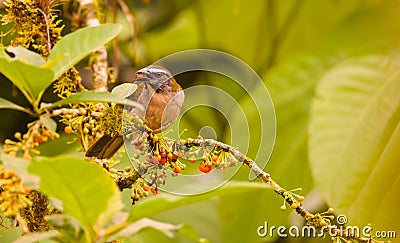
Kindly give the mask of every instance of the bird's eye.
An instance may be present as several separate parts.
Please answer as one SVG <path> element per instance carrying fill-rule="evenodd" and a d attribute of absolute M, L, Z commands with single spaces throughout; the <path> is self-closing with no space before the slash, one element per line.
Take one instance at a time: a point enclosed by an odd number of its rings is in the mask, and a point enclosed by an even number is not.
<path fill-rule="evenodd" d="M 156 75 L 157 77 L 161 77 L 161 73 L 157 72 Z"/>

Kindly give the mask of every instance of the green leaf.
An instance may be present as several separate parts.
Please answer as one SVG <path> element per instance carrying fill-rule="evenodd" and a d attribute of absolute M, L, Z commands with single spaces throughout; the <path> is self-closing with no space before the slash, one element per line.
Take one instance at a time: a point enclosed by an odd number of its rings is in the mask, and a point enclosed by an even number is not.
<path fill-rule="evenodd" d="M 185 224 L 175 225 L 154 220 L 146 218 L 143 218 L 122 228 L 119 232 L 111 236 L 107 237 L 107 241 L 112 241 L 117 240 L 123 238 L 128 238 L 132 236 L 137 234 L 138 232 L 147 228 L 153 228 L 162 233 L 169 238 L 173 238 L 178 234 L 182 235 L 200 242 L 202 240 L 198 236 L 195 230 L 189 225 Z"/>
<path fill-rule="evenodd" d="M 12 59 L 17 60 L 19 60 L 25 63 L 37 66 L 40 66 L 46 63 L 45 61 L 38 53 L 34 52 L 31 51 L 21 46 L 13 47 L 14 46 L 9 46 L 8 48 L 7 46 L 7 51 L 14 54 L 16 56 Z"/>
<path fill-rule="evenodd" d="M 118 24 L 104 24 L 98 26 L 82 28 L 63 37 L 53 48 L 48 60 L 50 62 L 55 59 L 57 59 L 61 56 L 64 56 L 59 62 L 54 65 L 54 79 L 57 79 L 59 77 L 72 66 L 78 62 L 90 53 L 96 50 L 116 36 L 121 30 L 122 26 Z"/>
<path fill-rule="evenodd" d="M 107 92 L 99 92 L 88 91 L 84 92 L 81 92 L 73 94 L 64 99 L 58 101 L 54 103 L 50 106 L 46 107 L 46 109 L 49 109 L 64 105 L 81 103 L 90 102 L 112 103 L 121 104 L 137 107 L 143 109 L 142 105 L 136 102 L 126 99 L 122 98 L 117 95 Z"/>
<path fill-rule="evenodd" d="M 52 214 L 54 215 L 49 215 L 45 217 L 46 220 L 49 225 L 54 229 L 58 229 L 60 233 L 58 237 L 55 239 L 62 240 L 57 242 L 84 242 L 84 234 L 83 229 L 77 220 L 71 216 L 63 214 Z"/>
<path fill-rule="evenodd" d="M 83 156 L 83 152 L 79 152 L 79 146 L 81 146 L 79 142 L 75 140 L 76 136 L 75 134 L 71 134 L 69 135 L 65 134 L 62 136 L 59 137 L 61 138 L 54 140 L 50 140 L 45 143 L 41 143 L 37 148 L 37 149 L 40 153 L 41 156 L 47 157 L 51 157 L 63 154 L 64 155 L 70 155 L 74 156 L 75 155 L 81 157 Z"/>
<path fill-rule="evenodd" d="M 400 184 L 399 179 L 400 169 L 399 165 L 400 157 L 400 71 L 392 72 L 393 68 L 389 58 L 382 56 L 365 56 L 344 61 L 336 66 L 323 77 L 316 90 L 316 96 L 313 101 L 309 131 L 310 137 L 309 146 L 311 167 L 317 187 L 330 206 L 334 207 L 337 213 L 344 213 L 349 220 L 348 225 L 357 225 L 361 227 L 371 223 L 375 230 L 393 230 L 400 231 L 398 220 L 395 214 L 398 207 Z M 392 62 L 398 65 L 398 59 Z"/>
<path fill-rule="evenodd" d="M 16 104 L 12 102 L 0 97 L 0 109 L 12 109 L 21 111 L 29 113 L 27 109 Z"/>
<path fill-rule="evenodd" d="M 37 174 L 40 178 L 40 190 L 49 196 L 57 198 L 62 202 L 65 213 L 74 217 L 79 221 L 87 233 L 93 234 L 93 227 L 98 220 L 100 215 L 107 209 L 111 200 L 116 192 L 116 186 L 112 179 L 98 166 L 88 161 L 74 157 L 62 156 L 53 158 L 34 159 L 28 168 L 30 172 Z"/>
<path fill-rule="evenodd" d="M 111 93 L 117 95 L 122 98 L 125 98 L 131 95 L 136 91 L 137 87 L 137 85 L 133 83 L 124 83 L 117 86 L 112 89 Z"/>
<path fill-rule="evenodd" d="M 50 239 L 59 235 L 59 232 L 55 230 L 49 230 L 51 231 L 41 232 L 37 232 L 26 235 L 23 236 L 12 242 L 15 243 L 30 243 L 41 242 L 45 240 L 49 240 Z M 53 241 L 49 241 L 51 242 L 53 242 Z"/>
<path fill-rule="evenodd" d="M 13 59 L 8 56 L 0 46 L 0 72 L 2 73 L 24 93 L 28 95 L 28 99 L 32 102 L 32 100 L 36 99 L 40 92 L 42 92 L 53 80 L 54 74 L 52 70 L 47 68 L 39 67 L 38 66 L 26 63 L 20 60 Z"/>
<path fill-rule="evenodd" d="M 150 217 L 158 213 L 185 205 L 196 203 L 207 200 L 213 197 L 227 195 L 234 195 L 239 194 L 245 192 L 255 192 L 262 190 L 267 190 L 272 193 L 266 185 L 262 183 L 236 182 L 229 182 L 229 183 L 220 188 L 210 192 L 199 195 L 193 196 L 176 196 L 168 194 L 158 196 L 137 204 L 135 207 L 132 207 L 128 220 L 132 222 L 143 217 Z"/>

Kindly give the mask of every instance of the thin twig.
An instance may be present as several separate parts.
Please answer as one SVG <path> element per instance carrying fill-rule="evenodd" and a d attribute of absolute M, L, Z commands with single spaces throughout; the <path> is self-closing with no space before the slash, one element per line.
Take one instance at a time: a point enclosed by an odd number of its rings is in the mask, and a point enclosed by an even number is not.
<path fill-rule="evenodd" d="M 93 74 L 92 82 L 93 84 L 93 90 L 100 92 L 104 91 L 108 91 L 108 81 L 109 77 L 108 72 L 108 64 L 107 51 L 104 45 L 97 50 L 91 67 Z M 80 6 L 87 9 L 84 22 L 88 26 L 96 26 L 100 25 L 100 22 L 96 15 L 93 3 L 93 1 L 89 0 L 79 0 Z"/>
<path fill-rule="evenodd" d="M 50 29 L 49 19 L 47 14 L 42 10 L 39 8 L 38 7 L 39 12 L 44 16 L 44 18 L 46 25 L 47 42 L 47 49 L 48 53 L 50 53 L 52 48 L 51 47 Z"/>

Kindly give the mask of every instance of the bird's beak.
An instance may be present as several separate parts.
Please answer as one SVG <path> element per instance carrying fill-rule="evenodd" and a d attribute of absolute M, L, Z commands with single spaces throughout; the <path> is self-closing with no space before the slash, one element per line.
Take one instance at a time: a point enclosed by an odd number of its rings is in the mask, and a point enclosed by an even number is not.
<path fill-rule="evenodd" d="M 138 82 L 145 82 L 149 81 L 149 80 L 146 75 L 145 72 L 143 72 L 139 70 L 139 71 L 136 72 L 136 76 L 135 81 Z"/>

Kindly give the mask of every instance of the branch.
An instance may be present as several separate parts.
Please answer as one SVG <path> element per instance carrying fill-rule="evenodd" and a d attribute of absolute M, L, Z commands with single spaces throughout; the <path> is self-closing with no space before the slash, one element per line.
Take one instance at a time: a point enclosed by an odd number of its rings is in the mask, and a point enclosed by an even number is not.
<path fill-rule="evenodd" d="M 123 171 L 119 171 L 116 182 L 121 190 L 132 187 L 135 191 L 135 184 L 138 180 L 142 181 L 147 174 L 157 175 L 157 169 L 160 169 L 160 163 L 164 169 L 171 167 L 175 173 L 176 168 L 184 169 L 186 167 L 181 164 L 178 159 L 184 156 L 194 149 L 198 151 L 203 151 L 202 163 L 207 164 L 214 163 L 215 168 L 226 168 L 225 165 L 230 164 L 232 160 L 243 163 L 249 167 L 255 174 L 259 178 L 265 183 L 271 186 L 275 193 L 281 196 L 290 207 L 306 221 L 306 224 L 312 226 L 340 239 L 353 240 L 360 242 L 371 242 L 372 238 L 363 237 L 355 232 L 350 232 L 346 229 L 338 228 L 331 223 L 332 215 L 326 215 L 333 213 L 333 209 L 329 209 L 328 212 L 313 214 L 306 210 L 301 203 L 305 198 L 285 189 L 272 179 L 272 177 L 258 166 L 255 161 L 240 152 L 238 148 L 223 143 L 212 139 L 195 138 L 197 139 L 188 138 L 184 140 L 174 140 L 167 138 L 160 138 L 154 135 L 152 130 L 143 125 L 139 131 L 143 131 L 141 139 L 148 144 L 141 144 L 134 140 L 132 144 L 142 151 L 147 151 L 146 159 L 147 163 L 142 162 L 138 170 L 130 171 L 124 178 Z M 157 188 L 157 182 L 150 182 L 150 186 L 155 185 Z M 135 125 L 138 129 L 141 125 Z M 202 171 L 207 173 L 211 170 Z M 218 155 L 218 159 L 214 159 Z M 156 177 L 158 179 L 163 176 Z M 220 160 L 217 164 L 219 158 Z"/>
<path fill-rule="evenodd" d="M 93 90 L 99 92 L 108 91 L 108 82 L 109 78 L 108 67 L 107 51 L 105 46 L 103 45 L 95 52 L 91 66 L 92 74 L 93 72 L 92 82 L 93 86 Z M 100 25 L 100 22 L 96 15 L 95 8 L 94 4 L 92 0 L 78 0 L 81 7 L 88 11 L 84 11 L 86 14 L 84 19 L 84 23 L 88 26 L 96 26 Z"/>

